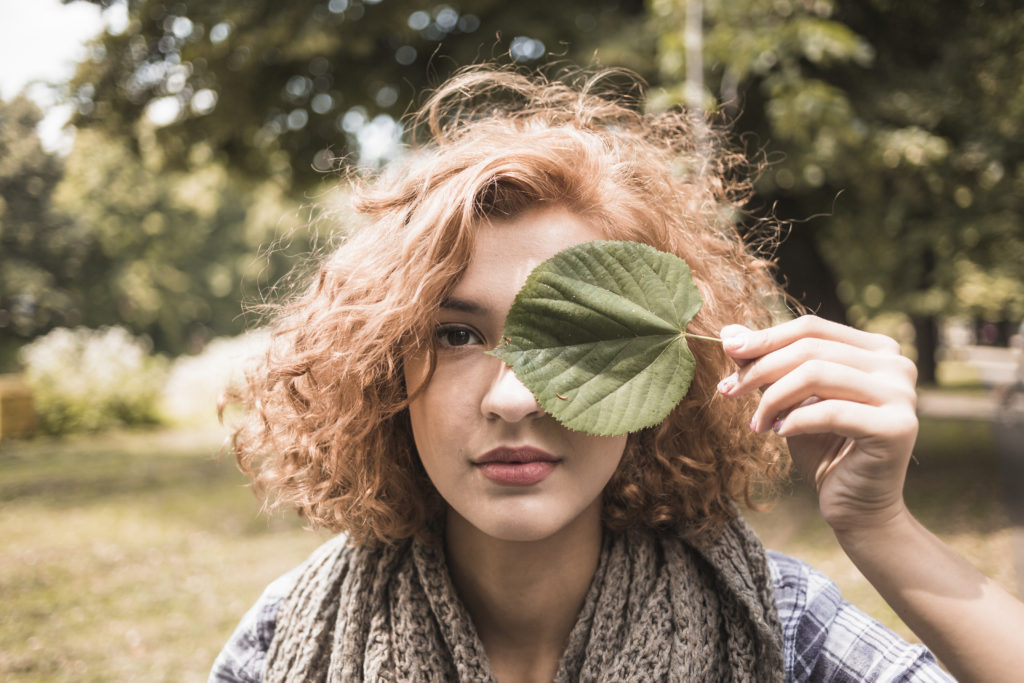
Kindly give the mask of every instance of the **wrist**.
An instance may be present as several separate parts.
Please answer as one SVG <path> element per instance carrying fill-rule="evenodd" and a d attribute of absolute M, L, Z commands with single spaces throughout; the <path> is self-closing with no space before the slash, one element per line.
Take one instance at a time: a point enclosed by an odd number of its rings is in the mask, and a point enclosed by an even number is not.
<path fill-rule="evenodd" d="M 830 524 L 834 534 L 840 544 L 848 554 L 861 548 L 866 547 L 876 551 L 881 547 L 893 543 L 903 542 L 918 529 L 917 522 L 901 498 L 895 505 L 867 514 L 862 514 L 852 518 L 847 517 Z"/>

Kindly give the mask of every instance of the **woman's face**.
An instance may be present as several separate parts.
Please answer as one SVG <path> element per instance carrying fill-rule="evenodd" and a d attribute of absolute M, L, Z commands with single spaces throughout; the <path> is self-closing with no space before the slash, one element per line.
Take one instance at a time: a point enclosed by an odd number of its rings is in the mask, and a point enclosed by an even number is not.
<path fill-rule="evenodd" d="M 547 207 L 530 210 L 510 220 L 493 221 L 479 226 L 474 251 L 466 272 L 442 306 L 436 322 L 437 366 L 428 384 L 414 398 L 409 409 L 416 446 L 428 476 L 454 513 L 486 535 L 509 541 L 541 540 L 557 533 L 584 514 L 600 517 L 600 494 L 621 460 L 627 437 L 597 437 L 567 430 L 543 411 L 530 392 L 502 361 L 483 352 L 498 345 L 508 310 L 530 271 L 542 261 L 571 246 L 605 237 L 578 216 L 560 208 Z M 410 393 L 420 387 L 427 374 L 428 362 L 425 352 L 405 362 L 405 374 Z"/>

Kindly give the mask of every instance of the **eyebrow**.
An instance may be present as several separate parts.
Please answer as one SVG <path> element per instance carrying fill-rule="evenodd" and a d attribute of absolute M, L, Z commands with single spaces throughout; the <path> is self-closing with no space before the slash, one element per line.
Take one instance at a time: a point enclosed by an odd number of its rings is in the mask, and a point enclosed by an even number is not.
<path fill-rule="evenodd" d="M 458 311 L 473 314 L 480 314 L 485 312 L 484 307 L 477 303 L 472 301 L 453 297 L 447 297 L 440 303 L 440 308 L 445 309 Z"/>

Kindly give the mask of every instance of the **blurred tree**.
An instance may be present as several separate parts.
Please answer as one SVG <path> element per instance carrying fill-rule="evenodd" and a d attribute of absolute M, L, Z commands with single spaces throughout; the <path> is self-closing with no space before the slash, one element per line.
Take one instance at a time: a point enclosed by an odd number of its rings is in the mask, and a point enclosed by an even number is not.
<path fill-rule="evenodd" d="M 123 5 L 128 20 L 97 38 L 65 93 L 77 110 L 72 122 L 79 131 L 58 195 L 59 203 L 94 240 L 103 261 L 102 276 L 79 284 L 90 310 L 83 320 L 92 325 L 117 322 L 152 337 L 157 349 L 176 352 L 197 347 L 207 336 L 240 330 L 241 283 L 273 283 L 286 269 L 286 252 L 272 246 L 270 262 L 259 248 L 279 241 L 282 232 L 295 238 L 291 251 L 306 251 L 318 225 L 311 214 L 297 221 L 300 206 L 341 156 L 372 167 L 396 152 L 403 129 L 397 121 L 420 91 L 462 65 L 492 57 L 523 63 L 562 58 L 586 62 L 600 42 L 602 59 L 642 69 L 653 54 L 640 0 L 502 3 L 495 0 L 470 0 L 462 5 L 410 0 L 297 0 L 288 4 L 266 0 L 141 0 Z M 313 222 L 313 232 L 296 233 L 296 225 Z M 251 287 L 248 299 L 263 295 Z M 107 7 L 117 2 L 89 0 Z"/>
<path fill-rule="evenodd" d="M 1022 12 L 1012 0 L 943 0 L 930 4 L 871 0 L 858 3 L 817 0 L 576 0 L 564 2 L 469 0 L 444 4 L 414 0 L 299 0 L 288 4 L 257 0 L 141 0 L 128 4 L 126 25 L 99 38 L 68 89 L 78 107 L 75 123 L 132 154 L 148 184 L 164 169 L 221 169 L 224 184 L 271 178 L 279 192 L 307 192 L 336 157 L 361 153 L 360 162 L 372 166 L 395 151 L 400 117 L 421 91 L 462 64 L 502 57 L 524 64 L 563 59 L 568 63 L 594 63 L 631 67 L 659 86 L 653 106 L 673 106 L 686 102 L 686 15 L 701 15 L 705 106 L 730 120 L 737 139 L 768 161 L 757 185 L 757 199 L 783 219 L 796 219 L 778 252 L 781 276 L 792 293 L 824 316 L 862 324 L 882 310 L 908 311 L 916 322 L 924 382 L 933 377 L 934 316 L 954 312 L 1003 317 L 1024 315 L 1020 276 L 1024 119 Z M 224 209 L 209 227 L 239 249 L 240 209 Z M 155 255 L 151 261 L 150 282 L 157 282 Z M 238 170 L 252 180 L 236 180 Z"/>
<path fill-rule="evenodd" d="M 446 3 L 418 0 L 301 0 L 286 3 L 273 0 L 139 0 L 128 5 L 129 21 L 122 33 L 107 33 L 94 45 L 93 59 L 82 62 L 69 90 L 79 109 L 74 124 L 80 127 L 99 127 L 118 137 L 132 137 L 146 116 L 158 122 L 157 141 L 169 161 L 183 166 L 193 146 L 209 147 L 217 158 L 256 177 L 291 171 L 295 187 L 306 188 L 338 157 L 362 150 L 363 162 L 372 165 L 388 153 L 402 130 L 396 122 L 425 87 L 437 83 L 459 66 L 494 57 L 528 64 L 559 57 L 575 63 L 588 63 L 598 45 L 602 62 L 645 70 L 650 63 L 652 40 L 644 40 L 643 0 L 570 0 L 558 3 L 541 0 L 465 0 Z"/>
<path fill-rule="evenodd" d="M 83 321 L 90 326 L 118 323 L 151 337 L 157 350 L 176 352 L 199 349 L 210 336 L 239 333 L 243 328 L 238 301 L 258 295 L 258 287 L 282 276 L 288 243 L 266 255 L 261 249 L 294 233 L 299 222 L 299 208 L 287 198 L 283 181 L 274 177 L 258 182 L 244 180 L 213 160 L 211 152 L 196 145 L 192 150 L 190 173 L 162 170 L 161 151 L 149 135 L 140 135 L 139 155 L 128 150 L 128 141 L 94 130 L 80 130 L 66 165 L 66 174 L 54 194 L 56 205 L 88 229 L 102 256 L 103 270 L 91 273 L 77 285 L 85 307 Z M 308 249 L 308 239 L 297 239 L 298 249 Z"/>
<path fill-rule="evenodd" d="M 1024 255 L 1024 53 L 1024 7 L 1013 0 L 946 1 L 930 5 L 874 0 L 863 3 L 843 3 L 839 16 L 856 30 L 871 33 L 876 52 L 875 66 L 867 77 L 850 81 L 851 98 L 868 126 L 877 131 L 864 150 L 870 164 L 844 210 L 838 213 L 830 243 L 832 259 L 841 259 L 852 293 L 850 310 L 864 314 L 884 309 L 908 311 L 913 321 L 921 352 L 922 377 L 932 379 L 934 364 L 927 348 L 936 341 L 936 316 L 948 314 L 980 315 L 995 321 L 1024 317 L 1021 262 Z M 986 272 L 988 286 L 979 293 L 976 272 Z"/>
<path fill-rule="evenodd" d="M 1008 0 L 983 2 L 898 3 L 884 0 L 837 4 L 829 0 L 704 0 L 706 107 L 724 114 L 741 137 L 752 132 L 770 162 L 757 185 L 758 196 L 786 220 L 835 211 L 831 219 L 795 222 L 779 250 L 781 271 L 792 293 L 826 317 L 842 320 L 847 312 L 856 324 L 885 309 L 909 312 L 915 324 L 922 381 L 934 381 L 935 316 L 979 307 L 1015 316 L 1022 312 L 1021 287 L 1007 285 L 978 296 L 978 268 L 1019 285 L 1019 261 L 1024 245 L 1021 227 L 1024 173 L 1024 91 L 1022 87 L 1024 11 Z M 685 11 L 690 0 L 651 0 L 652 14 L 662 27 L 658 58 L 663 85 L 662 106 L 684 102 Z"/>
<path fill-rule="evenodd" d="M 57 325 L 74 324 L 82 319 L 81 298 L 75 288 L 94 253 L 92 237 L 76 223 L 52 207 L 52 193 L 64 174 L 62 160 L 44 151 L 36 134 L 36 127 L 42 116 L 37 106 L 25 96 L 19 96 L 10 102 L 0 102 L 0 366 L 9 365 L 15 346 Z"/>
<path fill-rule="evenodd" d="M 845 188 L 858 174 L 859 149 L 869 131 L 857 117 L 848 93 L 836 77 L 845 70 L 859 70 L 871 63 L 874 52 L 868 41 L 834 18 L 831 2 L 796 0 L 651 0 L 652 15 L 664 26 L 674 27 L 661 33 L 657 60 L 664 89 L 655 100 L 656 106 L 669 106 L 686 101 L 685 9 L 696 2 L 704 5 L 705 109 L 723 117 L 753 155 L 768 163 L 757 185 L 758 201 L 770 206 L 779 218 L 794 221 L 778 251 L 780 274 L 791 294 L 824 317 L 846 323 L 846 307 L 836 294 L 838 279 L 837 270 L 823 256 L 823 245 L 827 240 L 827 225 L 823 220 L 801 221 L 804 217 L 829 213 L 841 188 Z"/>

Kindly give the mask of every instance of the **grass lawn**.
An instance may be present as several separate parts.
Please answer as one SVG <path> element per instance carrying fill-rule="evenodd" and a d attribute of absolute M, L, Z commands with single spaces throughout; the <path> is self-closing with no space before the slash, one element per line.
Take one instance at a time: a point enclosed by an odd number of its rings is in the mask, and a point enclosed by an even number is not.
<path fill-rule="evenodd" d="M 7 681 L 204 681 L 210 663 L 242 614 L 269 581 L 302 560 L 325 537 L 302 530 L 298 519 L 260 516 L 254 499 L 229 458 L 218 461 L 219 433 L 188 434 L 170 432 L 98 436 L 0 445 L 0 679 Z M 926 422 L 906 493 L 911 507 L 925 523 L 1009 589 L 1015 589 L 1007 514 L 1000 501 L 1001 483 L 988 426 L 979 422 Z M 769 546 L 805 559 L 836 579 L 848 598 L 910 638 L 909 634 L 849 563 L 818 516 L 813 499 L 799 483 L 769 511 L 749 515 Z"/>
<path fill-rule="evenodd" d="M 220 435 L 150 434 L 22 443 L 0 447 L 0 590 L 4 604 L 0 617 L 0 679 L 7 681 L 201 681 L 233 626 L 269 581 L 293 566 L 321 541 L 316 535 L 302 530 L 297 520 L 261 517 L 252 495 L 230 458 L 216 460 Z"/>

